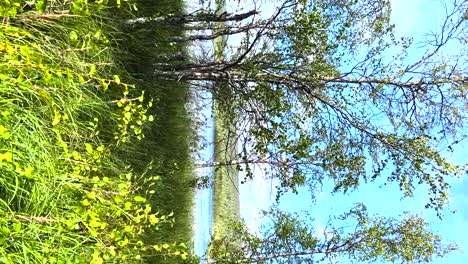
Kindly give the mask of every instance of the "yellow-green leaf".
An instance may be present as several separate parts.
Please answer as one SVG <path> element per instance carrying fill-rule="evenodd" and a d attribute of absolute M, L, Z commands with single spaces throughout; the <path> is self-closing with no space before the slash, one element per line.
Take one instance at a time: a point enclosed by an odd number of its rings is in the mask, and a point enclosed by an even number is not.
<path fill-rule="evenodd" d="M 122 83 L 121 82 L 120 79 L 118 75 L 113 75 L 113 80 L 118 84 Z"/>
<path fill-rule="evenodd" d="M 54 126 L 57 125 L 60 121 L 60 116 L 61 118 L 60 114 L 56 113 L 52 122 L 53 127 Z"/>
<path fill-rule="evenodd" d="M 93 149 L 91 145 L 92 144 L 86 143 L 85 144 L 86 151 L 88 154 L 92 154 L 93 153 Z"/>
<path fill-rule="evenodd" d="M 9 162 L 12 162 L 12 158 L 13 156 L 11 152 L 5 152 L 7 153 L 0 154 L 0 161 L 4 159 L 5 160 Z"/>
<path fill-rule="evenodd" d="M 68 35 L 70 41 L 72 42 L 76 42 L 78 39 L 78 33 L 77 35 L 76 31 L 70 31 Z"/>
<path fill-rule="evenodd" d="M 13 226 L 13 230 L 16 232 L 20 232 L 21 230 L 22 225 L 21 222 L 16 222 L 18 223 L 14 223 Z"/>
<path fill-rule="evenodd" d="M 88 199 L 86 199 L 82 201 L 82 204 L 85 206 L 89 206 L 91 204 Z"/>
<path fill-rule="evenodd" d="M 149 217 L 150 223 L 153 225 L 159 223 L 160 220 L 153 214 L 152 213 Z"/>
<path fill-rule="evenodd" d="M 90 199 L 94 200 L 96 198 L 96 194 L 93 192 L 91 192 L 87 194 L 87 197 Z"/>
<path fill-rule="evenodd" d="M 95 65 L 91 65 L 90 68 L 89 75 L 91 76 L 95 75 L 96 71 L 96 66 Z"/>
<path fill-rule="evenodd" d="M 134 199 L 136 202 L 145 202 L 146 200 L 147 199 L 141 196 L 135 196 Z"/>
<path fill-rule="evenodd" d="M 101 226 L 101 222 L 99 221 L 93 220 L 89 222 L 89 226 L 93 227 L 97 228 L 95 227 L 99 227 Z"/>

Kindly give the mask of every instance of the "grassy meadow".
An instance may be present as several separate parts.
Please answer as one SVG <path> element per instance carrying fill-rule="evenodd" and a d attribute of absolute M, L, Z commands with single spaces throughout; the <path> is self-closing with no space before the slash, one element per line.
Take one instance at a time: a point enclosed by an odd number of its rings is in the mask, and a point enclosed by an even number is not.
<path fill-rule="evenodd" d="M 227 230 L 230 219 L 238 220 L 240 216 L 239 191 L 239 175 L 236 166 L 223 166 L 214 169 L 213 188 L 213 238 L 219 238 L 228 235 Z M 225 83 L 220 82 L 215 83 L 217 92 L 214 95 L 213 111 L 214 119 L 214 161 L 222 163 L 237 159 L 237 155 L 236 128 L 232 121 L 237 118 L 235 112 L 231 109 L 231 97 Z M 214 52 L 215 60 L 220 61 L 224 59 L 227 42 L 227 36 L 219 37 L 214 40 Z M 226 0 L 217 0 L 215 3 L 217 12 L 221 13 L 225 11 Z"/>
<path fill-rule="evenodd" d="M 148 111 L 155 116 L 155 121 L 144 131 L 145 137 L 131 153 L 127 158 L 140 173 L 145 172 L 160 178 L 154 185 L 147 185 L 144 189 L 156 191 L 149 201 L 160 209 L 163 214 L 174 213 L 175 221 L 173 225 L 161 229 L 156 232 L 145 235 L 145 239 L 150 242 L 158 242 L 173 243 L 180 240 L 189 245 L 193 240 L 193 216 L 192 212 L 194 192 L 191 183 L 194 177 L 193 173 L 189 146 L 192 139 L 190 124 L 190 118 L 185 107 L 188 100 L 188 85 L 175 81 L 161 80 L 154 77 L 152 64 L 160 62 L 183 62 L 173 60 L 172 55 L 177 54 L 183 54 L 187 53 L 185 44 L 175 44 L 163 41 L 166 37 L 183 34 L 180 27 L 168 25 L 154 25 L 149 27 L 145 25 L 124 26 L 125 38 L 122 39 L 122 45 L 126 45 L 127 50 L 122 63 L 134 77 L 145 91 L 145 95 L 155 99 L 155 107 Z M 147 17 L 174 12 L 181 15 L 183 11 L 182 1 L 156 1 L 140 0 L 137 5 L 141 7 L 135 15 L 139 17 Z M 160 257 L 149 258 L 149 263 L 160 263 Z M 177 258 L 174 262 L 165 260 L 169 263 L 179 263 Z M 148 167 L 144 164 L 152 164 Z"/>
<path fill-rule="evenodd" d="M 192 177 L 189 148 L 190 136 L 190 119 L 184 108 L 187 97 L 187 87 L 178 83 L 153 79 L 151 64 L 176 51 L 185 52 L 185 46 L 166 43 L 155 44 L 155 40 L 163 38 L 168 34 L 183 34 L 179 29 L 162 27 L 130 28 L 122 22 L 131 17 L 183 11 L 181 1 L 141 1 L 131 5 L 126 2 L 101 1 L 90 3 L 86 1 L 29 1 L 14 0 L 0 3 L 0 14 L 3 19 L 0 25 L 0 263 L 142 263 L 181 263 L 187 260 L 192 234 L 192 215 L 193 191 L 189 184 Z"/>
<path fill-rule="evenodd" d="M 154 74 L 154 63 L 181 63 L 189 61 L 187 43 L 168 42 L 166 38 L 185 35 L 180 26 L 154 22 L 142 23 L 126 23 L 133 18 L 183 15 L 185 7 L 182 0 L 138 0 L 134 2 L 66 0 L 33 1 L 14 0 L 0 3 L 0 14 L 3 19 L 0 25 L 0 263 L 190 263 L 198 259 L 190 255 L 194 238 L 193 233 L 194 174 L 191 154 L 194 137 L 191 126 L 191 116 L 185 108 L 190 99 L 188 83 L 158 79 Z M 215 169 L 213 208 L 213 230 L 222 236 L 228 217 L 239 217 L 238 174 L 232 167 Z M 220 161 L 234 158 L 235 152 L 234 141 L 228 134 L 225 120 L 229 115 L 227 104 L 220 88 L 215 105 L 215 160 Z M 217 54 L 222 54 L 224 41 L 216 40 L 215 47 Z"/>

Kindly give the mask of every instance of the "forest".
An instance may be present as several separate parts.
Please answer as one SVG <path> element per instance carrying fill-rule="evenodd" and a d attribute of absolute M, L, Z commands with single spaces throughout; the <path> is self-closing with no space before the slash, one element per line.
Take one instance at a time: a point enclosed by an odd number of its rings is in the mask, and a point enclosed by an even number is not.
<path fill-rule="evenodd" d="M 422 216 L 407 211 L 391 218 L 369 212 L 364 200 L 338 215 L 331 215 L 321 235 L 307 213 L 292 213 L 281 208 L 282 197 L 307 191 L 312 202 L 320 192 L 355 193 L 366 185 L 397 186 L 401 199 L 409 199 L 421 188 L 426 192 L 424 209 L 442 220 L 450 210 L 452 181 L 467 176 L 468 166 L 451 161 L 451 155 L 466 142 L 468 98 L 468 2 L 461 0 L 441 0 L 444 13 L 437 29 L 427 33 L 424 43 L 416 43 L 411 36 L 401 37 L 395 34 L 391 0 L 221 0 L 209 1 L 153 0 L 0 0 L 0 51 L 0 263 L 198 263 L 203 264 L 268 263 L 385 263 L 427 263 L 462 249 L 453 241 L 448 241 Z M 259 177 L 259 170 L 271 181 L 276 199 L 270 209 L 261 212 L 266 221 L 260 230 L 251 230 L 240 215 L 239 187 Z M 195 254 L 195 193 L 207 188 L 212 190 L 212 210 L 210 239 L 203 254 Z M 213 139 L 202 133 L 207 121 L 201 113 L 208 110 L 213 124 Z M 204 159 L 200 154 L 208 149 L 212 158 Z M 196 173 L 199 168 L 209 168 L 209 174 Z"/>

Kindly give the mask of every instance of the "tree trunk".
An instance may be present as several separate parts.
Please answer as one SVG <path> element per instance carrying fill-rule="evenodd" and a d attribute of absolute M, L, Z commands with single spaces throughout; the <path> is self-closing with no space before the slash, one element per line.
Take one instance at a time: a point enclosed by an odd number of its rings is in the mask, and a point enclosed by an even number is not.
<path fill-rule="evenodd" d="M 246 13 L 236 14 L 229 14 L 225 12 L 218 14 L 213 14 L 187 15 L 175 17 L 143 17 L 126 20 L 125 24 L 134 26 L 135 25 L 155 22 L 163 24 L 169 24 L 171 25 L 182 24 L 200 22 L 220 22 L 237 21 L 241 21 L 257 14 L 258 14 L 258 10 L 252 10 Z"/>

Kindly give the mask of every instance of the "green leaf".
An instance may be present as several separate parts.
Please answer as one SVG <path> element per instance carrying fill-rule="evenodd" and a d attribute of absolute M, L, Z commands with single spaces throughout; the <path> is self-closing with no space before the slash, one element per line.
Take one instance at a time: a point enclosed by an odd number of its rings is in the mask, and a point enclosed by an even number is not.
<path fill-rule="evenodd" d="M 78 40 L 78 36 L 77 32 L 72 30 L 72 31 L 69 32 L 68 36 L 69 40 L 73 43 L 77 41 Z"/>
<path fill-rule="evenodd" d="M 118 75 L 113 75 L 113 79 L 115 83 L 120 84 L 121 83 L 120 79 Z"/>
<path fill-rule="evenodd" d="M 162 249 L 163 248 L 159 245 L 153 245 L 153 247 L 156 251 L 160 252 Z"/>
<path fill-rule="evenodd" d="M 4 157 L 6 161 L 11 162 L 13 162 L 13 153 L 11 152 L 6 152 L 5 154 L 4 152 Z"/>
<path fill-rule="evenodd" d="M 16 222 L 18 223 L 15 223 L 11 226 L 13 226 L 13 230 L 16 232 L 20 232 L 22 228 L 22 226 L 21 222 Z"/>
<path fill-rule="evenodd" d="M 95 65 L 91 65 L 90 67 L 89 74 L 91 76 L 95 75 L 96 71 L 96 66 Z"/>
<path fill-rule="evenodd" d="M 96 220 L 92 220 L 89 222 L 89 226 L 92 227 L 96 228 L 101 226 L 102 223 L 99 221 Z"/>
<path fill-rule="evenodd" d="M 11 137 L 11 133 L 7 132 L 6 132 L 2 134 L 2 138 L 6 139 L 6 140 L 10 138 Z"/>
<path fill-rule="evenodd" d="M 150 222 L 152 225 L 156 224 L 160 222 L 160 219 L 158 217 L 157 218 L 155 214 L 151 214 L 149 217 Z"/>
<path fill-rule="evenodd" d="M 12 157 L 13 159 L 13 154 L 10 152 L 4 152 L 6 153 L 1 154 L 3 153 L 0 153 L 0 161 L 5 160 L 9 162 L 12 162 L 13 161 Z"/>
<path fill-rule="evenodd" d="M 129 242 L 129 241 L 126 237 L 125 239 L 118 242 L 118 244 L 122 247 L 126 246 Z"/>
<path fill-rule="evenodd" d="M 9 227 L 3 226 L 1 226 L 0 231 L 2 233 L 6 235 L 8 235 L 10 232 L 11 231 L 7 228 Z"/>
<path fill-rule="evenodd" d="M 88 199 L 86 199 L 82 201 L 82 204 L 85 206 L 89 206 L 91 204 Z"/>
<path fill-rule="evenodd" d="M 54 116 L 54 118 L 52 122 L 52 126 L 53 126 L 57 125 L 60 121 L 60 116 L 61 118 L 60 114 L 56 113 Z"/>
<path fill-rule="evenodd" d="M 30 177 L 32 175 L 33 169 L 34 168 L 28 167 L 27 167 L 24 172 L 24 175 L 28 177 Z"/>
<path fill-rule="evenodd" d="M 146 200 L 147 199 L 141 196 L 135 196 L 134 199 L 134 201 L 139 202 L 145 202 Z"/>
<path fill-rule="evenodd" d="M 93 153 L 93 149 L 91 145 L 92 144 L 86 143 L 85 144 L 86 151 L 88 154 L 92 154 Z"/>
<path fill-rule="evenodd" d="M 91 192 L 87 194 L 87 197 L 90 199 L 94 200 L 96 197 L 96 193 L 95 192 Z"/>
<path fill-rule="evenodd" d="M 104 79 L 100 79 L 101 85 L 103 88 L 105 92 L 108 88 L 108 84 L 106 80 Z"/>
<path fill-rule="evenodd" d="M 46 4 L 45 1 L 40 0 L 40 2 L 39 0 L 36 4 L 36 10 L 40 13 L 44 13 L 46 8 Z"/>

